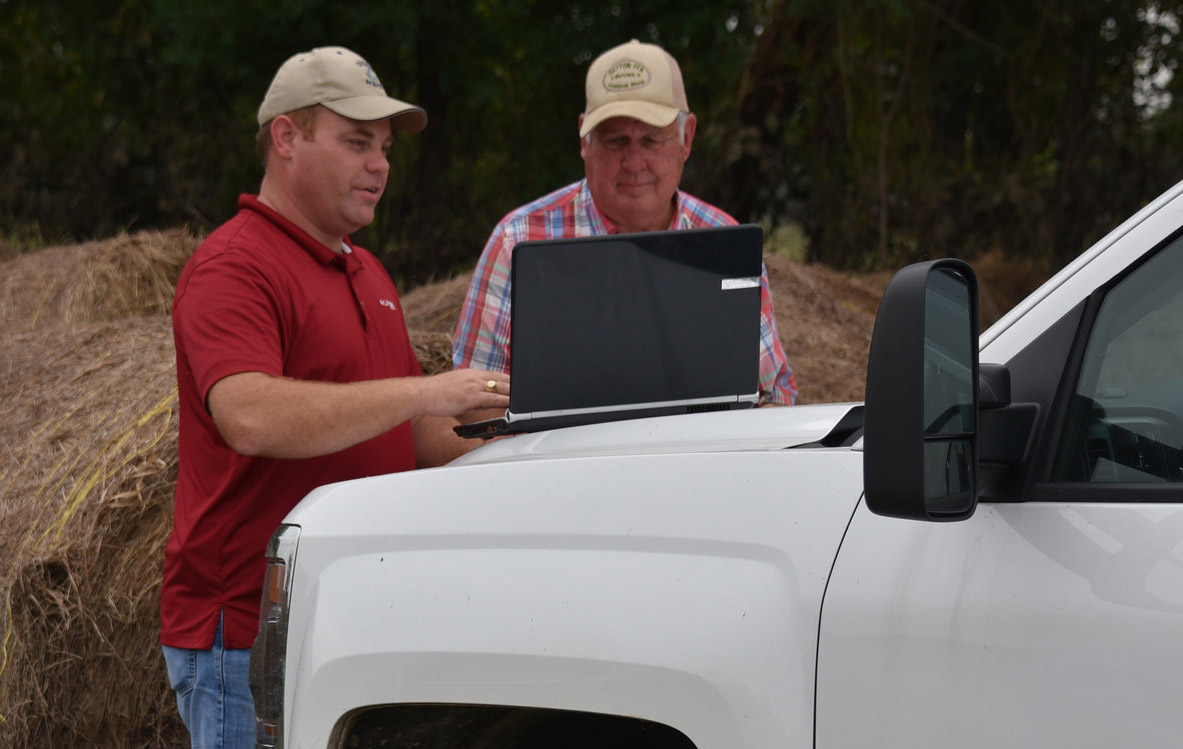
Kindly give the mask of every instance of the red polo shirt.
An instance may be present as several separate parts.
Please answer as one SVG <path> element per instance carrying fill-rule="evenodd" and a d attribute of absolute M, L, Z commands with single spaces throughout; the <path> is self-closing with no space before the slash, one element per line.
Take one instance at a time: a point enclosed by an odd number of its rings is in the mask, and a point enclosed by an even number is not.
<path fill-rule="evenodd" d="M 183 269 L 173 304 L 179 404 L 179 474 L 176 487 L 174 528 L 166 548 L 162 594 L 162 644 L 187 649 L 211 648 L 221 611 L 225 611 L 224 644 L 231 648 L 250 648 L 257 630 L 266 543 L 289 510 L 313 488 L 330 482 L 406 470 L 415 466 L 410 422 L 378 437 L 332 455 L 295 460 L 247 457 L 233 451 L 222 438 L 204 404 L 212 385 L 228 375 L 251 371 L 305 380 L 344 382 L 421 375 L 393 283 L 377 259 L 366 250 L 348 245 L 348 251 L 336 254 L 250 195 L 239 197 L 239 214 L 209 235 Z"/>

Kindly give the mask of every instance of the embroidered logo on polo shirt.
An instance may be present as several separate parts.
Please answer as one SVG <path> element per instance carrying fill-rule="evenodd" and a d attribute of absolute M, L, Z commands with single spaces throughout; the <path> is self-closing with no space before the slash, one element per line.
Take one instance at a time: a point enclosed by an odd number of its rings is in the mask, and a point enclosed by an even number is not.
<path fill-rule="evenodd" d="M 397 307 L 394 302 L 388 299 L 383 298 L 379 300 L 380 306 L 386 307 L 392 310 L 397 310 Z"/>

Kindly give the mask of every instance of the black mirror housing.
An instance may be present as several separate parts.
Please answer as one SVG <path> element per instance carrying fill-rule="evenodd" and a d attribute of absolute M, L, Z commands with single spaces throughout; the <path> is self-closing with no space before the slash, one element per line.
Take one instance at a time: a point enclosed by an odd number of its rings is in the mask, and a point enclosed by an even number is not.
<path fill-rule="evenodd" d="M 909 265 L 894 276 L 881 301 L 870 348 L 864 412 L 864 493 L 869 509 L 881 515 L 929 521 L 952 521 L 970 518 L 977 504 L 978 326 L 978 294 L 976 276 L 968 263 L 951 258 Z"/>

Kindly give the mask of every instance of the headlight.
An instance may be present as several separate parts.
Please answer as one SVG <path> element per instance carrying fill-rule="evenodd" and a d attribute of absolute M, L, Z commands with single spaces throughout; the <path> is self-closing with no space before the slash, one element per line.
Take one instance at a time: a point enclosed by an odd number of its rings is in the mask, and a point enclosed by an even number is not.
<path fill-rule="evenodd" d="M 281 749 L 283 745 L 283 707 L 285 680 L 286 647 L 291 586 L 300 528 L 294 525 L 281 525 L 270 539 L 266 554 L 266 566 L 260 610 L 260 626 L 250 657 L 250 684 L 256 717 L 256 746 Z"/>

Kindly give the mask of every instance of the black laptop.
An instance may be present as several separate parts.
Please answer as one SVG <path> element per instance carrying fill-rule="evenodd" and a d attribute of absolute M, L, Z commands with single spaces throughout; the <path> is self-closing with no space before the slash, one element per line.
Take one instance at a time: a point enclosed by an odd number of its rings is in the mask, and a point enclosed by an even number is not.
<path fill-rule="evenodd" d="M 752 407 L 758 399 L 761 280 L 763 235 L 759 225 L 750 225 L 532 241 L 516 245 L 511 262 L 510 404 L 503 418 L 457 426 L 456 432 L 466 437 L 485 437 L 645 416 Z"/>

